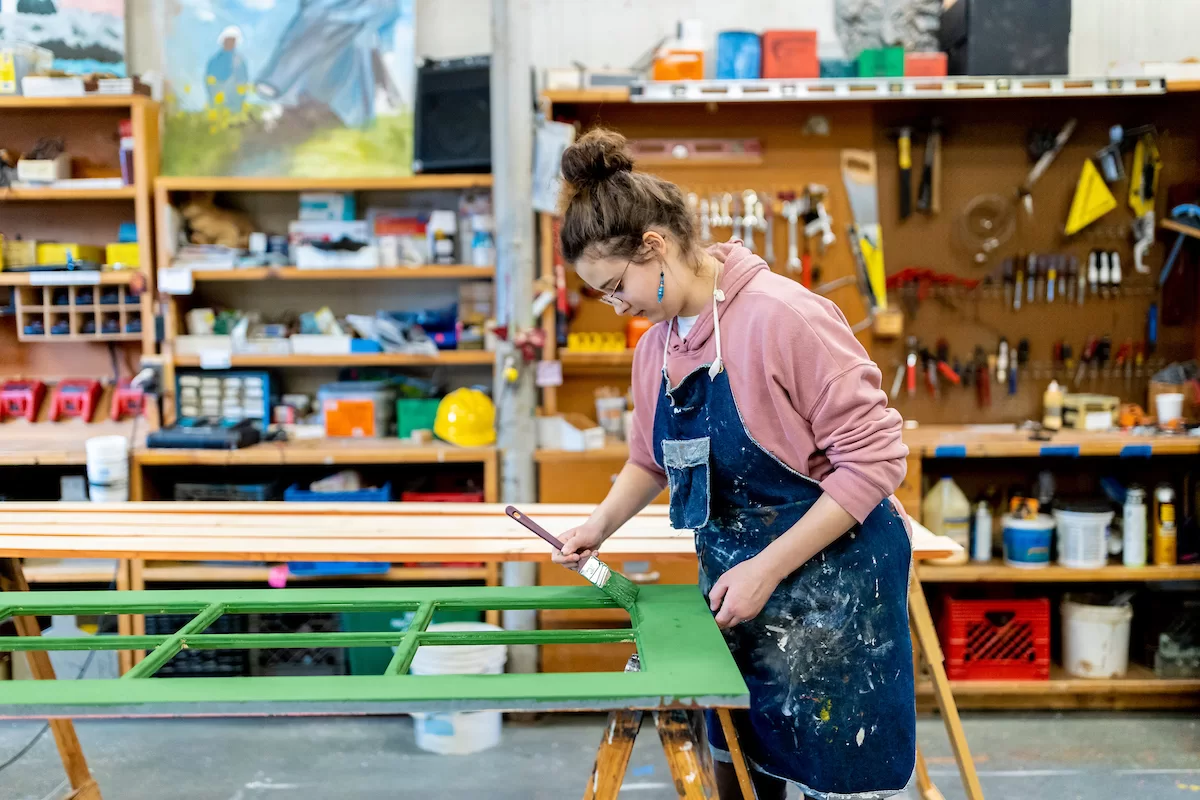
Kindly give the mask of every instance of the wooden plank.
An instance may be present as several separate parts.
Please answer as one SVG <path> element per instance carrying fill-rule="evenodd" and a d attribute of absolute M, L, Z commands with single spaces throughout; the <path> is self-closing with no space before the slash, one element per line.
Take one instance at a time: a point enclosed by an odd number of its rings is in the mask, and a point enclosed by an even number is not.
<path fill-rule="evenodd" d="M 926 458 L 951 457 L 979 458 L 1039 457 L 1046 446 L 1056 450 L 1077 448 L 1078 456 L 1119 456 L 1133 448 L 1137 450 L 1148 447 L 1153 455 L 1190 455 L 1200 453 L 1200 437 L 1180 436 L 1136 436 L 1118 431 L 1110 432 L 1061 431 L 1047 441 L 1033 440 L 1026 431 L 985 429 L 953 425 L 923 425 L 903 432 L 903 438 L 912 453 Z"/>
<path fill-rule="evenodd" d="M 706 744 L 700 740 L 690 718 L 690 712 L 680 710 L 655 712 L 654 719 L 678 795 L 689 800 L 708 800 L 716 796 L 716 782 Z"/>
<path fill-rule="evenodd" d="M 985 564 L 970 564 L 953 566 L 931 565 L 920 565 L 918 574 L 922 582 L 935 583 L 964 583 L 989 582 L 1022 583 L 1129 582 L 1164 581 L 1187 581 L 1200 580 L 1200 565 L 1151 566 L 1135 568 L 1114 564 L 1095 569 L 1077 569 L 1054 565 L 1038 569 L 1026 569 L 1008 566 L 999 561 Z"/>
<path fill-rule="evenodd" d="M 732 713 L 727 709 L 717 709 L 717 715 L 727 744 L 737 777 L 743 800 L 756 800 L 756 794 L 747 764 L 740 744 L 740 740 L 732 718 Z"/>
<path fill-rule="evenodd" d="M 125 186 L 120 188 L 106 189 L 33 188 L 0 188 L 0 202 L 31 201 L 94 201 L 117 200 L 134 200 L 138 194 L 135 186 Z"/>
<path fill-rule="evenodd" d="M 294 267 L 268 267 L 225 270 L 192 270 L 193 282 L 233 282 L 281 280 L 285 281 L 370 280 L 428 280 L 489 279 L 495 276 L 495 267 L 478 267 L 470 265 L 424 265 L 420 266 L 367 269 L 302 269 Z"/>
<path fill-rule="evenodd" d="M 274 178 L 252 177 L 187 177 L 179 176 L 159 177 L 155 184 L 169 191 L 267 192 L 334 191 L 401 191 L 478 188 L 490 187 L 494 181 L 491 174 L 431 174 L 409 176 L 372 178 L 362 177 L 286 177 Z"/>
<path fill-rule="evenodd" d="M 434 355 L 424 355 L 400 353 L 354 353 L 334 355 L 279 355 L 235 354 L 230 357 L 230 366 L 236 368 L 264 367 L 293 368 L 318 367 L 377 366 L 413 367 L 458 366 L 490 366 L 494 364 L 496 354 L 483 350 L 446 350 Z M 200 355 L 180 355 L 175 357 L 174 362 L 177 367 L 201 367 Z"/>
<path fill-rule="evenodd" d="M 143 466 L 314 464 L 361 464 L 378 463 L 395 464 L 488 463 L 497 457 L 493 447 L 463 448 L 450 445 L 413 445 L 398 439 L 303 439 L 285 442 L 266 442 L 235 450 L 151 449 L 138 449 L 133 456 L 135 462 Z"/>
<path fill-rule="evenodd" d="M 137 105 L 158 105 L 147 95 L 114 95 L 91 93 L 82 96 L 68 97 L 48 97 L 0 96 L 0 109 L 25 110 L 46 109 L 63 111 L 114 108 L 127 108 Z"/>
<path fill-rule="evenodd" d="M 1200 678 L 1184 679 L 1159 678 L 1150 668 L 1137 664 L 1130 664 L 1126 676 L 1117 678 L 1079 678 L 1067 675 L 1060 665 L 1051 665 L 1051 679 L 1042 681 L 999 681 L 993 680 L 951 681 L 950 686 L 957 697 L 1013 695 L 1034 696 L 1074 694 L 1173 694 L 1200 691 Z M 931 690 L 927 681 L 918 685 L 918 694 L 926 694 Z"/>
<path fill-rule="evenodd" d="M 128 285 L 137 273 L 133 270 L 101 270 L 99 277 L 99 285 Z M 0 286 L 25 286 L 32 285 L 34 273 L 0 271 Z M 36 306 L 24 306 L 28 309 L 36 308 Z M 101 305 L 102 309 L 107 307 Z"/>
<path fill-rule="evenodd" d="M 542 98 L 552 104 L 624 103 L 628 103 L 630 95 L 628 88 L 613 88 L 609 89 L 567 90 L 547 90 L 542 93 Z"/>

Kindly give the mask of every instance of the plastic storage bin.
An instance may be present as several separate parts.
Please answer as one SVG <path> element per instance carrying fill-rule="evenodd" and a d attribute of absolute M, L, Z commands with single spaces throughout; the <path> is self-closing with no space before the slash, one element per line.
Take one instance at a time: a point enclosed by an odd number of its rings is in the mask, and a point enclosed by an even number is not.
<path fill-rule="evenodd" d="M 1058 541 L 1058 561 L 1062 566 L 1082 569 L 1099 568 L 1105 566 L 1108 560 L 1107 537 L 1109 528 L 1114 516 L 1114 511 L 1061 510 L 1056 508 L 1053 513 L 1057 525 Z"/>
<path fill-rule="evenodd" d="M 335 647 L 306 648 L 253 649 L 249 651 L 251 676 L 344 675 L 345 671 L 344 649 Z M 323 633 L 340 631 L 340 617 L 336 614 L 293 614 L 250 614 L 250 632 L 259 634 L 282 633 Z"/>
<path fill-rule="evenodd" d="M 240 677 L 249 673 L 249 650 L 221 650 L 183 649 L 156 671 L 155 677 Z M 146 635 L 172 635 L 194 618 L 192 614 L 146 614 L 145 619 Z M 212 634 L 243 634 L 247 632 L 247 621 L 245 615 L 225 614 L 212 623 L 204 632 Z"/>
<path fill-rule="evenodd" d="M 407 632 L 416 611 L 392 611 L 388 612 L 365 612 L 345 613 L 341 615 L 341 630 L 345 632 Z M 360 647 L 346 648 L 350 675 L 382 675 L 394 654 L 394 647 Z M 482 612 L 466 610 L 440 610 L 433 613 L 431 624 L 454 622 L 482 622 Z"/>
<path fill-rule="evenodd" d="M 435 422 L 440 400 L 435 398 L 401 398 L 396 401 L 396 435 L 400 438 L 408 438 L 414 430 L 426 429 L 432 431 Z"/>
<path fill-rule="evenodd" d="M 296 483 L 284 490 L 284 502 L 389 502 L 391 498 L 391 483 L 386 483 L 380 487 L 347 492 L 315 492 L 303 489 Z M 383 562 L 289 562 L 288 569 L 291 574 L 301 576 L 372 575 L 384 574 L 389 570 L 390 564 Z"/>
<path fill-rule="evenodd" d="M 1007 514 L 1002 519 L 1004 557 L 1006 565 L 1022 568 L 1043 568 L 1049 565 L 1055 522 L 1049 515 L 1040 514 L 1032 520 L 1017 519 Z"/>
<path fill-rule="evenodd" d="M 395 390 L 387 381 L 350 381 L 325 384 L 319 388 L 317 399 L 327 437 L 341 437 L 381 438 L 388 435 L 395 411 Z"/>
<path fill-rule="evenodd" d="M 277 499 L 279 493 L 278 485 L 274 483 L 252 484 L 224 484 L 176 483 L 174 489 L 174 500 L 179 501 L 265 501 Z"/>
<path fill-rule="evenodd" d="M 946 598 L 939 634 L 945 652 L 948 677 L 952 680 L 1048 680 L 1050 668 L 1050 603 L 1048 599 L 1018 600 L 961 600 Z"/>
<path fill-rule="evenodd" d="M 1133 609 L 1127 604 L 1116 606 L 1104 604 L 1095 597 L 1066 595 L 1061 605 L 1063 653 L 1063 665 L 1066 672 L 1073 676 L 1085 678 L 1108 678 L 1124 676 L 1128 668 L 1130 631 Z"/>

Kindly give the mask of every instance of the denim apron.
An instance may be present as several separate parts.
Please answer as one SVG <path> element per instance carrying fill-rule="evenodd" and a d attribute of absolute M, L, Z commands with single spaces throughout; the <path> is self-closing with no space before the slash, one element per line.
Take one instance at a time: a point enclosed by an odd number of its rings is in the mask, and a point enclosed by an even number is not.
<path fill-rule="evenodd" d="M 859 524 L 780 583 L 757 618 L 723 632 L 750 692 L 750 710 L 733 716 L 741 745 L 753 769 L 795 783 L 807 795 L 821 800 L 884 798 L 904 790 L 915 765 L 915 707 L 912 653 L 907 608 L 911 547 L 905 524 L 887 498 Z M 739 413 L 721 357 L 717 303 L 725 298 L 719 289 L 714 291 L 715 361 L 694 371 L 672 390 L 667 373 L 667 344 L 664 348 L 663 381 L 653 423 L 655 456 L 669 477 L 671 526 L 695 531 L 700 588 L 707 600 L 712 585 L 726 570 L 750 558 L 789 530 L 823 494 L 818 482 L 786 466 L 752 439 Z M 728 748 L 714 713 L 707 716 L 710 745 L 716 759 L 729 761 Z"/>

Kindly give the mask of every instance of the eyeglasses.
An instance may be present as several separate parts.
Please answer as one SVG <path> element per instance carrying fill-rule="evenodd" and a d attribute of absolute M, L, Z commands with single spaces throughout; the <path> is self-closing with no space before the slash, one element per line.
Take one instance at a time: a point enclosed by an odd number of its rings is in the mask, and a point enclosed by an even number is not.
<path fill-rule="evenodd" d="M 616 293 L 621 290 L 624 276 L 632 263 L 632 259 L 627 263 L 620 276 L 612 289 L 602 297 L 602 301 L 614 307 L 618 307 L 621 301 L 616 298 Z"/>

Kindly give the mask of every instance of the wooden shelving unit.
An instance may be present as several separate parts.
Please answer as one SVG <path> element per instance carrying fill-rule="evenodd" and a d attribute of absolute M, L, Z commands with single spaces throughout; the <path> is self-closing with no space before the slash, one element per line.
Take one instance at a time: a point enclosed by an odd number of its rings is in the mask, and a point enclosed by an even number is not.
<path fill-rule="evenodd" d="M 159 178 L 155 185 L 159 191 L 270 192 L 330 191 L 377 192 L 483 188 L 492 186 L 493 180 L 491 174 L 432 174 L 401 177 L 339 177 L 335 178 L 259 177 L 188 177 L 166 176 Z"/>
<path fill-rule="evenodd" d="M 1200 581 L 1200 565 L 1151 566 L 1135 568 L 1115 564 L 1093 569 L 1079 569 L 1053 565 L 1037 569 L 1028 569 L 1009 566 L 998 561 L 986 564 L 944 565 L 923 564 L 918 566 L 918 575 L 922 582 L 931 583 L 1089 583 L 1191 581 Z"/>
<path fill-rule="evenodd" d="M 1171 679 L 1158 677 L 1149 668 L 1131 663 L 1126 675 L 1119 678 L 1095 679 L 1071 677 L 1059 665 L 1052 665 L 1050 679 L 1045 681 L 950 681 L 958 709 L 1088 709 L 1164 709 L 1200 706 L 1200 679 Z M 928 680 L 917 683 L 918 706 L 932 705 L 932 686 Z"/>
<path fill-rule="evenodd" d="M 0 286 L 25 286 L 44 285 L 38 282 L 45 279 L 39 277 L 39 273 L 0 271 Z M 129 285 L 142 271 L 128 270 L 106 270 L 100 272 L 98 276 L 98 285 Z M 93 285 L 89 283 L 82 285 Z"/>
<path fill-rule="evenodd" d="M 266 267 L 225 270 L 192 270 L 193 282 L 231 282 L 280 280 L 291 281 L 362 281 L 385 280 L 453 280 L 490 279 L 495 277 L 495 267 L 477 267 L 469 265 L 426 265 L 415 267 L 360 269 L 302 269 L 295 267 Z"/>
<path fill-rule="evenodd" d="M 25 201 L 94 201 L 117 200 L 135 200 L 139 194 L 135 186 L 125 186 L 125 187 L 105 189 L 83 188 L 78 189 L 64 188 L 8 188 L 0 189 L 0 202 Z"/>
<path fill-rule="evenodd" d="M 456 351 L 446 350 L 435 356 L 394 353 L 356 353 L 333 355 L 291 355 L 281 356 L 248 354 L 231 356 L 229 362 L 231 368 L 290 368 L 372 366 L 411 367 L 460 366 L 489 366 L 494 363 L 495 355 L 487 351 Z M 176 356 L 174 362 L 177 367 L 202 367 L 200 356 Z"/>

